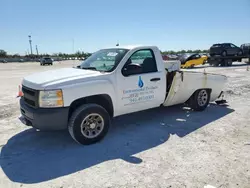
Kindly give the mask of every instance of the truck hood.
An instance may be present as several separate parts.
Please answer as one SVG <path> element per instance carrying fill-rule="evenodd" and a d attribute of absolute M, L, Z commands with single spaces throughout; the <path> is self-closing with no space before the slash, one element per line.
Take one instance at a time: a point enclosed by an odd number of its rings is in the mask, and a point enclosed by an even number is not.
<path fill-rule="evenodd" d="M 68 82 L 72 82 L 80 79 L 80 80 L 91 77 L 95 77 L 104 74 L 102 73 L 97 71 L 91 70 L 87 70 L 72 68 L 61 68 L 63 69 L 52 70 L 38 73 L 32 74 L 24 78 L 22 84 L 27 87 L 34 89 L 41 90 L 46 89 L 46 87 L 48 87 L 52 85 L 60 85 L 61 83 Z"/>

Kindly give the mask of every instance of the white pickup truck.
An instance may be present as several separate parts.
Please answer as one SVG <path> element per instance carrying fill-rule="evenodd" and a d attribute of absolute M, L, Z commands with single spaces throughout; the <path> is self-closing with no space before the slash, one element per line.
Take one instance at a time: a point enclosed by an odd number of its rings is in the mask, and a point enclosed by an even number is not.
<path fill-rule="evenodd" d="M 121 47 L 117 47 L 102 49 L 94 53 L 79 66 L 71 68 L 65 68 L 38 73 L 25 77 L 22 82 L 22 91 L 23 95 L 20 99 L 20 105 L 21 115 L 19 119 L 25 124 L 40 130 L 57 130 L 68 129 L 70 134 L 75 141 L 81 144 L 91 144 L 101 140 L 107 133 L 110 126 L 111 118 L 118 116 L 161 106 L 170 106 L 183 103 L 187 104 L 193 109 L 197 111 L 202 111 L 207 107 L 208 103 L 217 100 L 222 94 L 224 85 L 227 79 L 226 76 L 213 74 L 209 74 L 204 72 L 180 71 L 180 61 L 164 62 L 158 48 L 153 46 Z"/>

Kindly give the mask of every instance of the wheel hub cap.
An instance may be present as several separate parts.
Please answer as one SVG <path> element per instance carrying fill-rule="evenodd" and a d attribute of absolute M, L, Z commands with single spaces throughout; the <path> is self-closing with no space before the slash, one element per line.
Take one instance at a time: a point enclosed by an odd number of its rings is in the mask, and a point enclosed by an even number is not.
<path fill-rule="evenodd" d="M 95 123 L 91 123 L 90 126 L 91 129 L 93 129 L 97 126 L 96 125 Z"/>
<path fill-rule="evenodd" d="M 90 113 L 92 114 L 87 115 L 83 120 L 81 124 L 81 132 L 83 136 L 91 139 L 97 137 L 102 131 L 104 127 L 104 121 L 103 117 L 99 114 L 95 113 Z"/>
<path fill-rule="evenodd" d="M 200 106 L 204 106 L 207 102 L 208 98 L 208 94 L 206 90 L 201 90 L 198 95 L 198 105 Z"/>

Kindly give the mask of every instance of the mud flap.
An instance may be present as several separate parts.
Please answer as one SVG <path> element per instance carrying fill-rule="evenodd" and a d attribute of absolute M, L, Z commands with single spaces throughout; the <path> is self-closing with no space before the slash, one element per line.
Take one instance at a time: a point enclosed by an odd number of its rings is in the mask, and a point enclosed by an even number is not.
<path fill-rule="evenodd" d="M 224 92 L 222 91 L 218 97 L 218 98 L 219 99 L 214 102 L 218 105 L 225 104 L 228 102 L 224 99 L 225 95 L 224 97 Z"/>
<path fill-rule="evenodd" d="M 218 105 L 227 103 L 227 101 L 223 99 L 221 100 L 214 101 L 217 103 L 215 104 L 219 104 Z"/>

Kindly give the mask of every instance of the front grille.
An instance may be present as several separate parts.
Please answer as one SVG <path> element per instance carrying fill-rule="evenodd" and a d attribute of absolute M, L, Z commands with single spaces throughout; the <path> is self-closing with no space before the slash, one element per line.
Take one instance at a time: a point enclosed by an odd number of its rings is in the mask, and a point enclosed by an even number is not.
<path fill-rule="evenodd" d="M 33 101 L 24 97 L 24 101 L 28 104 L 35 107 L 35 101 Z"/>
<path fill-rule="evenodd" d="M 38 106 L 38 95 L 39 91 L 37 90 L 32 89 L 24 86 L 22 86 L 22 91 L 24 95 L 23 94 L 24 101 L 26 104 L 32 107 L 37 108 Z"/>
<path fill-rule="evenodd" d="M 32 96 L 35 96 L 35 91 L 33 90 L 28 89 L 24 87 L 22 87 L 22 92 L 25 93 L 26 93 Z"/>

